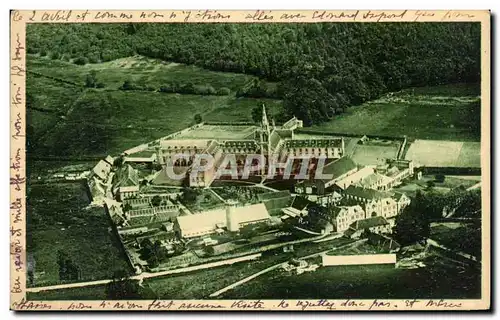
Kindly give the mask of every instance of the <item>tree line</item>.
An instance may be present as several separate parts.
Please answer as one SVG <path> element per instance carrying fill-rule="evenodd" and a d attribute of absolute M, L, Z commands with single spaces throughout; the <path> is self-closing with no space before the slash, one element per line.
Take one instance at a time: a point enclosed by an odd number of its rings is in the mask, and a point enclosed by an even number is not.
<path fill-rule="evenodd" d="M 325 121 L 337 114 L 344 112 L 346 107 L 360 104 L 388 92 L 412 86 L 434 85 L 458 82 L 478 82 L 480 78 L 480 23 L 369 23 L 257 24 L 66 24 L 29 24 L 27 32 L 27 51 L 80 64 L 102 62 L 138 54 L 153 58 L 195 65 L 216 71 L 235 72 L 255 75 L 262 79 L 279 82 L 278 86 L 271 93 L 256 83 L 247 94 L 279 97 L 284 100 L 284 118 L 295 115 L 309 125 Z"/>

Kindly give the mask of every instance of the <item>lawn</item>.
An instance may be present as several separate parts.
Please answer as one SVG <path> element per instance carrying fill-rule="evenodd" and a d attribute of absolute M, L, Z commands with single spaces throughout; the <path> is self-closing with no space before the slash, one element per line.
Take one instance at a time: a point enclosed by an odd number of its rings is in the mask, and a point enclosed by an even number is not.
<path fill-rule="evenodd" d="M 367 299 L 381 298 L 388 299 L 439 298 L 450 299 L 479 298 L 481 290 L 480 270 L 471 269 L 463 271 L 450 263 L 444 264 L 438 261 L 426 261 L 427 267 L 419 269 L 397 269 L 392 266 L 378 265 L 321 267 L 314 272 L 309 272 L 299 275 L 287 275 L 275 272 L 267 274 L 224 294 L 224 298 L 229 299 Z"/>
<path fill-rule="evenodd" d="M 219 107 L 204 115 L 204 119 L 207 121 L 252 121 L 251 112 L 254 107 L 258 106 L 261 107 L 264 103 L 270 122 L 274 115 L 281 113 L 282 107 L 282 101 L 280 100 L 259 98 L 259 99 L 239 97 L 228 100 L 227 104 Z"/>
<path fill-rule="evenodd" d="M 346 113 L 339 115 L 332 121 L 313 127 L 314 130 L 339 132 L 343 133 L 397 136 L 406 135 L 411 138 L 422 139 L 432 139 L 462 141 L 480 141 L 480 109 L 479 86 L 459 84 L 454 85 L 409 89 L 348 109 Z"/>
<path fill-rule="evenodd" d="M 476 256 L 479 260 L 481 257 L 481 232 L 480 223 L 433 223 L 431 226 L 431 231 L 430 238 L 451 249 L 457 250 Z"/>
<path fill-rule="evenodd" d="M 43 74 L 77 83 L 83 85 L 87 76 L 91 72 L 95 72 L 97 80 L 103 83 L 107 89 L 117 89 L 123 84 L 125 80 L 131 80 L 135 83 L 142 86 L 151 86 L 157 89 L 163 85 L 174 82 L 182 84 L 191 83 L 194 85 L 210 85 L 216 89 L 227 88 L 235 92 L 256 77 L 237 73 L 211 71 L 194 66 L 170 62 L 138 56 L 123 58 L 107 62 L 95 64 L 88 64 L 81 66 L 72 63 L 59 60 L 51 60 L 46 57 L 39 57 L 35 55 L 28 55 L 28 69 Z"/>
<path fill-rule="evenodd" d="M 111 230 L 109 221 L 103 209 L 98 207 L 87 208 L 89 201 L 84 183 L 54 183 L 50 184 L 29 184 L 27 195 L 27 249 L 28 259 L 34 262 L 34 286 L 57 284 L 61 282 L 59 271 L 58 257 L 62 255 L 78 268 L 79 277 L 69 282 L 102 279 L 109 278 L 115 270 L 125 270 L 129 269 L 117 238 Z"/>
<path fill-rule="evenodd" d="M 126 91 L 99 89 L 83 89 L 40 77 L 33 77 L 28 82 L 28 91 L 32 96 L 36 110 L 29 110 L 28 125 L 33 126 L 33 133 L 27 138 L 37 142 L 34 151 L 37 156 L 63 156 L 67 157 L 100 156 L 119 153 L 134 146 L 159 138 L 193 125 L 195 115 L 199 113 L 204 121 L 252 121 L 251 109 L 266 103 L 271 113 L 281 108 L 281 100 L 237 98 L 232 95 L 226 96 L 208 96 L 138 91 Z"/>
<path fill-rule="evenodd" d="M 390 145 L 365 145 L 357 144 L 354 149 L 354 152 L 352 158 L 354 162 L 360 165 L 365 165 L 384 164 L 387 159 L 396 159 L 399 148 L 399 143 L 394 143 Z"/>
<path fill-rule="evenodd" d="M 405 159 L 410 159 L 415 161 L 416 165 L 420 165 L 434 167 L 480 167 L 480 154 L 481 150 L 479 142 L 462 142 L 454 141 L 432 140 L 417 140 L 412 142 L 405 156 Z"/>

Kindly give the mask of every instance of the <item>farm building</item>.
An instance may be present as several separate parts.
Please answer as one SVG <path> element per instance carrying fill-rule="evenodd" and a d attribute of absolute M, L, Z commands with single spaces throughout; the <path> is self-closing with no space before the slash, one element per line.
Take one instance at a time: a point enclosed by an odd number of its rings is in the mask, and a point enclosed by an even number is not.
<path fill-rule="evenodd" d="M 98 163 L 92 170 L 93 175 L 97 176 L 100 180 L 105 181 L 110 173 L 111 172 L 112 164 L 109 163 L 104 160 L 100 160 Z"/>
<path fill-rule="evenodd" d="M 396 265 L 396 254 L 378 254 L 356 255 L 333 255 L 323 254 L 322 257 L 322 266 L 331 266 L 354 265 L 364 265 L 385 264 Z"/>
<path fill-rule="evenodd" d="M 372 233 L 382 234 L 391 232 L 391 227 L 388 221 L 384 218 L 380 216 L 372 217 L 356 221 L 352 223 L 349 227 L 344 233 L 345 236 L 351 238 L 355 239 L 360 238 L 364 231 L 368 231 Z"/>
<path fill-rule="evenodd" d="M 236 231 L 242 226 L 268 221 L 270 217 L 265 205 L 260 203 L 252 205 L 238 207 L 230 204 L 225 208 L 206 211 L 202 213 L 182 216 L 177 217 L 174 228 L 180 237 L 185 238 L 192 238 L 214 233 L 219 229 L 226 228 L 231 231 Z"/>
<path fill-rule="evenodd" d="M 345 190 L 344 195 L 343 203 L 352 204 L 360 204 L 366 213 L 367 217 L 381 216 L 385 218 L 394 218 L 398 213 L 398 205 L 392 193 L 385 192 L 351 185 L 350 187 Z"/>

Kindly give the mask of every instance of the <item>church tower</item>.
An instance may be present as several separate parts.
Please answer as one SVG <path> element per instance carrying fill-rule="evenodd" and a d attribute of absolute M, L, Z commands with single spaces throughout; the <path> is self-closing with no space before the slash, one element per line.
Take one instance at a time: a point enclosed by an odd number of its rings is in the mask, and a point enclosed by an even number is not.
<path fill-rule="evenodd" d="M 266 109 L 264 103 L 262 106 L 263 109 L 262 114 L 262 128 L 263 130 L 267 135 L 268 138 L 270 134 L 270 127 L 269 122 L 267 118 Z M 265 140 L 267 140 L 266 138 Z"/>
<path fill-rule="evenodd" d="M 271 157 L 270 152 L 270 136 L 271 134 L 270 129 L 270 125 L 267 117 L 265 105 L 263 103 L 262 108 L 262 120 L 260 134 L 261 149 L 261 153 L 262 159 L 265 159 L 265 155 L 267 154 L 267 160 L 269 163 Z M 262 165 L 261 172 L 262 176 L 266 174 L 265 165 Z"/>

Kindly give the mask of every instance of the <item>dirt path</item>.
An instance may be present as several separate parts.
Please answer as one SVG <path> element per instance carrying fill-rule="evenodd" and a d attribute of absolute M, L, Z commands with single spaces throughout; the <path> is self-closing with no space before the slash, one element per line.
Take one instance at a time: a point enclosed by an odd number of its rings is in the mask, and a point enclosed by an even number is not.
<path fill-rule="evenodd" d="M 248 282 L 262 275 L 278 268 L 284 265 L 287 261 L 271 266 L 265 269 L 251 275 L 234 283 L 215 292 L 209 295 L 210 298 L 216 297 L 238 286 Z M 357 241 L 326 250 L 305 256 L 297 258 L 299 260 L 303 260 L 308 259 L 324 254 L 333 250 L 341 249 L 347 247 L 359 244 L 367 241 L 367 239 L 362 239 Z"/>

